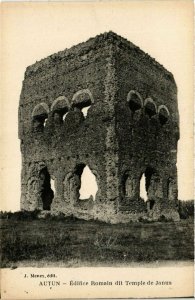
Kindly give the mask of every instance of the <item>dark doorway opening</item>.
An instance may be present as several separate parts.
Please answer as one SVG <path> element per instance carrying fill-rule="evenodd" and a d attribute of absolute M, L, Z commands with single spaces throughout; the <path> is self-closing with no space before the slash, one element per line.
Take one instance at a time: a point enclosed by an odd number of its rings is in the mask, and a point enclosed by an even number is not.
<path fill-rule="evenodd" d="M 150 211 L 152 209 L 155 203 L 155 201 L 154 200 L 150 200 L 149 205 Z"/>
<path fill-rule="evenodd" d="M 42 200 L 43 206 L 43 210 L 50 210 L 51 208 L 51 204 L 54 197 L 54 192 L 51 188 L 51 180 L 50 175 L 46 167 L 45 168 L 41 170 L 39 175 L 40 179 L 41 198 Z"/>
<path fill-rule="evenodd" d="M 153 168 L 149 167 L 147 167 L 145 171 L 146 185 L 146 189 L 147 193 L 150 186 L 151 182 L 151 179 L 153 175 L 155 172 L 155 170 Z"/>

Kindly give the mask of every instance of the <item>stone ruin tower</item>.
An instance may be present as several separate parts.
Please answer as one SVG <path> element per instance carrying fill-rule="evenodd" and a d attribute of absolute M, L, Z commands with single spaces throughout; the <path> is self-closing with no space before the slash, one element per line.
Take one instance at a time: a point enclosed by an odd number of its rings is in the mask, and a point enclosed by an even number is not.
<path fill-rule="evenodd" d="M 112 223 L 127 222 L 141 218 L 157 219 L 162 216 L 176 220 L 180 219 L 177 209 L 177 144 L 179 137 L 179 120 L 177 100 L 177 88 L 172 74 L 147 54 L 130 42 L 112 32 L 108 32 L 90 39 L 86 42 L 52 55 L 30 66 L 26 70 L 20 99 L 19 112 L 19 137 L 21 141 L 22 162 L 21 209 L 26 210 L 49 210 L 53 213 L 63 212 L 64 214 L 86 219 L 97 219 Z M 81 200 L 79 192 L 81 184 L 81 175 L 86 165 L 96 177 L 98 188 L 95 198 Z M 140 198 L 140 179 L 145 175 L 145 187 L 147 194 L 147 202 Z M 82 109 L 89 106 L 88 114 L 84 117 Z M 51 180 L 54 181 L 55 193 L 51 186 Z"/>

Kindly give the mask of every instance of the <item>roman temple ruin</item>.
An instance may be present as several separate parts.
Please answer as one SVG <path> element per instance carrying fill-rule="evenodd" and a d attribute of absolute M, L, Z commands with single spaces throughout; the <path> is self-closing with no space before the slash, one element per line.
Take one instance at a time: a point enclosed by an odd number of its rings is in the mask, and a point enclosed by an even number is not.
<path fill-rule="evenodd" d="M 172 74 L 147 54 L 132 43 L 112 32 L 108 32 L 41 60 L 26 68 L 21 94 L 19 108 L 19 136 L 21 143 L 22 163 L 21 186 L 21 210 L 40 210 L 49 211 L 54 214 L 60 212 L 80 218 L 89 219 L 97 219 L 112 223 L 127 222 L 141 218 L 148 218 L 156 220 L 162 216 L 175 220 L 179 220 L 177 193 L 177 144 L 179 137 L 179 118 L 177 100 L 177 88 Z M 97 182 L 97 194 L 81 200 L 80 194 L 82 173 L 87 166 Z M 140 182 L 143 175 L 145 179 L 146 201 L 140 197 Z"/>

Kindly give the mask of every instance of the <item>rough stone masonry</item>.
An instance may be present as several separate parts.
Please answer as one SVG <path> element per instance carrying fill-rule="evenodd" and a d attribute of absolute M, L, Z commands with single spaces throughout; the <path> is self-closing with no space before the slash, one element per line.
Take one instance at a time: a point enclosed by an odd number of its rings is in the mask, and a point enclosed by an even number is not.
<path fill-rule="evenodd" d="M 163 216 L 175 220 L 179 220 L 177 193 L 177 144 L 179 137 L 179 118 L 177 100 L 177 88 L 172 74 L 147 54 L 132 43 L 112 32 L 108 32 L 90 39 L 86 42 L 52 55 L 26 68 L 20 100 L 19 111 L 19 134 L 22 155 L 21 210 L 49 210 L 54 214 L 59 212 L 85 219 L 97 219 L 111 223 L 126 222 L 147 218 L 156 220 Z M 81 175 L 86 165 L 96 177 L 98 188 L 96 196 L 84 200 L 80 200 Z M 140 179 L 145 175 L 145 186 L 148 200 L 144 201 L 140 196 Z M 87 107 L 89 108 L 86 118 L 82 109 Z M 53 179 L 55 190 L 50 186 Z"/>

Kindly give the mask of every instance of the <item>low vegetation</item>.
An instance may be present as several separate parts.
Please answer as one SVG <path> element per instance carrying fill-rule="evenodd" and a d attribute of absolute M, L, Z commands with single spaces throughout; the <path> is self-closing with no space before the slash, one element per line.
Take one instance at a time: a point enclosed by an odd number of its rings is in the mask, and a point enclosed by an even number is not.
<path fill-rule="evenodd" d="M 81 266 L 85 265 L 92 266 L 111 266 L 135 262 L 144 263 L 149 262 L 178 260 L 193 260 L 193 234 L 194 228 L 192 210 L 192 206 L 180 204 L 180 208 L 183 218 L 178 222 L 173 222 L 166 220 L 159 222 L 146 223 L 142 222 L 112 225 L 97 221 L 89 221 L 79 220 L 73 217 L 66 217 L 62 214 L 56 216 L 46 215 L 44 219 L 38 218 L 39 211 L 31 212 L 1 213 L 1 245 L 2 267 L 9 267 L 22 262 L 30 266 L 31 262 L 44 262 L 44 267 L 49 262 L 54 262 L 63 261 L 64 265 L 68 267 Z"/>

